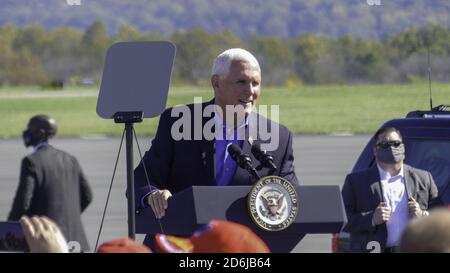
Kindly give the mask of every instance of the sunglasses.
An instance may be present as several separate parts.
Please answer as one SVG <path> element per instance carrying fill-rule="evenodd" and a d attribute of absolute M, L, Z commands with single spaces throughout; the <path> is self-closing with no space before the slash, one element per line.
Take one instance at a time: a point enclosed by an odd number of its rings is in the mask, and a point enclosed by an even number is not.
<path fill-rule="evenodd" d="M 378 143 L 377 142 L 377 146 L 381 148 L 387 148 L 392 146 L 397 148 L 398 147 L 403 143 L 400 141 L 382 141 Z"/>

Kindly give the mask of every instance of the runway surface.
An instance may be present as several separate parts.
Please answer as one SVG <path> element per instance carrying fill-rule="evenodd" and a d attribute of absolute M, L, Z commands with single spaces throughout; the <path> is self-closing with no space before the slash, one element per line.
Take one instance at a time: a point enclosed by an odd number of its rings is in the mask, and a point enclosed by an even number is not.
<path fill-rule="evenodd" d="M 346 174 L 350 171 L 357 158 L 369 139 L 370 135 L 344 136 L 304 135 L 296 135 L 293 141 L 296 171 L 302 185 L 338 185 L 342 187 Z M 52 140 L 51 144 L 76 156 L 80 162 L 93 190 L 94 198 L 93 202 L 84 213 L 82 217 L 91 247 L 93 250 L 97 236 L 117 153 L 121 138 L 57 138 Z M 0 220 L 5 220 L 10 209 L 17 186 L 20 169 L 21 158 L 31 151 L 31 148 L 25 150 L 21 139 L 0 139 Z M 125 151 L 123 146 L 111 195 L 100 240 L 100 243 L 115 238 L 127 236 L 127 217 L 125 193 L 126 184 L 125 157 Z M 295 247 L 294 252 L 331 252 L 331 234 L 317 234 L 315 235 L 308 235 Z M 138 138 L 143 154 L 150 146 L 151 138 Z M 138 148 L 134 148 L 135 166 L 139 160 Z M 144 235 L 138 235 L 137 239 L 142 240 Z"/>

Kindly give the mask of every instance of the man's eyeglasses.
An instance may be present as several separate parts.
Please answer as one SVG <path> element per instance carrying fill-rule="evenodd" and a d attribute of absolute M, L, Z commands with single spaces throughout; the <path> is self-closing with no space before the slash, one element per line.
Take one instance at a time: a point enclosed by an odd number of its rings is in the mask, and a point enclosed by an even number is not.
<path fill-rule="evenodd" d="M 378 143 L 377 142 L 377 146 L 381 148 L 387 148 L 392 146 L 397 148 L 398 147 L 403 143 L 400 141 L 382 141 Z"/>

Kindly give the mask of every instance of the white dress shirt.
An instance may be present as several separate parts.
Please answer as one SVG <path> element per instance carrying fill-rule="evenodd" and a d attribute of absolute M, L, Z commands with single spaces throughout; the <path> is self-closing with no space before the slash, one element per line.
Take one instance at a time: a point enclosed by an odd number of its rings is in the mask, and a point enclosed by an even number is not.
<path fill-rule="evenodd" d="M 386 204 L 391 210 L 390 220 L 386 222 L 387 230 L 387 238 L 386 247 L 391 247 L 398 246 L 403 231 L 406 227 L 409 221 L 408 204 L 408 197 L 406 193 L 403 165 L 398 175 L 392 176 L 377 164 L 378 169 L 383 190 L 383 194 Z"/>

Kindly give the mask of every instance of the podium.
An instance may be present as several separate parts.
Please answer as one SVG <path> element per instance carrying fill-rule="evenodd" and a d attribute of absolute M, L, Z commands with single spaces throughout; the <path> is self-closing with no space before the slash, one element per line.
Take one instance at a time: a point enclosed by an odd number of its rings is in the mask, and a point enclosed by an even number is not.
<path fill-rule="evenodd" d="M 296 219 L 288 228 L 280 231 L 266 231 L 259 228 L 255 225 L 250 217 L 247 206 L 247 196 L 252 186 L 193 186 L 172 196 L 168 201 L 168 208 L 165 215 L 160 221 L 166 234 L 188 237 L 196 230 L 213 219 L 227 220 L 243 224 L 251 229 L 266 242 L 272 252 L 290 252 L 307 233 L 339 233 L 346 221 L 346 216 L 340 191 L 338 186 L 295 186 L 299 199 L 299 209 Z M 152 234 L 161 233 L 160 226 L 149 206 L 136 215 L 136 232 L 142 234 Z"/>

